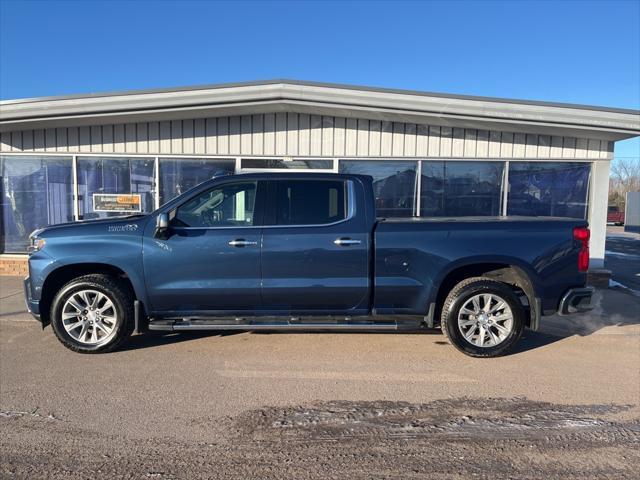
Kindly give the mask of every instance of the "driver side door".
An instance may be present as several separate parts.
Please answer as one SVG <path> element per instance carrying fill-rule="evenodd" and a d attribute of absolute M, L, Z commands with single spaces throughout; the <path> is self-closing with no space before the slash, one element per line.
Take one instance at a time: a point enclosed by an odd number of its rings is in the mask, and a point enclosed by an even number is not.
<path fill-rule="evenodd" d="M 263 182 L 255 180 L 235 180 L 225 182 L 200 192 L 169 212 L 170 226 L 166 239 L 155 238 L 153 227 L 145 232 L 143 257 L 147 289 L 153 313 L 160 316 L 230 315 L 256 310 L 261 307 L 261 284 L 260 253 L 262 228 Z"/>

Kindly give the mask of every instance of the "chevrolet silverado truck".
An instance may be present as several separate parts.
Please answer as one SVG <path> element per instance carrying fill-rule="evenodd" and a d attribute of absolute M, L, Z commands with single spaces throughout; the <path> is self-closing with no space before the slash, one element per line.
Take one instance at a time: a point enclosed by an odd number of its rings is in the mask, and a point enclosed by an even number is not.
<path fill-rule="evenodd" d="M 589 231 L 584 220 L 561 218 L 497 217 L 442 218 L 377 218 L 372 177 L 357 175 L 304 173 L 259 173 L 216 177 L 173 199 L 151 214 L 73 223 L 36 230 L 30 238 L 29 276 L 23 284 L 29 310 L 44 326 L 51 324 L 56 337 L 69 349 L 84 353 L 108 352 L 120 347 L 133 332 L 213 330 L 362 331 L 411 331 L 440 327 L 455 347 L 469 356 L 492 357 L 505 353 L 517 343 L 525 328 L 537 330 L 542 315 L 575 313 L 589 309 L 592 289 L 585 286 L 589 257 Z"/>

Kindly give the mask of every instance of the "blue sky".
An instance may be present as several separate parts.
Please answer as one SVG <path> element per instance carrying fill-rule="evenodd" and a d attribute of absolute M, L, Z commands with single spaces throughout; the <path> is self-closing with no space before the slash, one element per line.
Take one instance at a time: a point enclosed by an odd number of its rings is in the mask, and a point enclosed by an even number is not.
<path fill-rule="evenodd" d="M 281 78 L 299 79 L 466 94 L 546 100 L 640 109 L 640 0 L 621 1 L 401 2 L 240 2 L 138 1 L 84 2 L 50 1 L 40 2 L 0 0 L 0 99 L 4 99 L 89 92 Z M 640 156 L 639 139 L 618 143 L 615 156 Z"/>

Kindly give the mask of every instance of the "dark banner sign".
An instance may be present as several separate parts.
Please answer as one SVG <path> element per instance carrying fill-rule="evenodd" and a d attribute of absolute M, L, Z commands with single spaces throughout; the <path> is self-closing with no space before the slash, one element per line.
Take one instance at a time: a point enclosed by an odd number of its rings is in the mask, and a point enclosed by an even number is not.
<path fill-rule="evenodd" d="M 141 195 L 137 194 L 93 194 L 93 210 L 97 212 L 141 212 Z"/>

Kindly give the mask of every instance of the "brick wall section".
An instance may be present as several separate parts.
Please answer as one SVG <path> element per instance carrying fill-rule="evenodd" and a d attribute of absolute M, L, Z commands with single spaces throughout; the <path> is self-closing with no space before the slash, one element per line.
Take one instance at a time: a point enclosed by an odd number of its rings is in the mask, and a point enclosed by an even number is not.
<path fill-rule="evenodd" d="M 24 258 L 0 258 L 0 275 L 4 275 L 26 277 L 28 274 L 28 266 L 26 257 Z"/>

